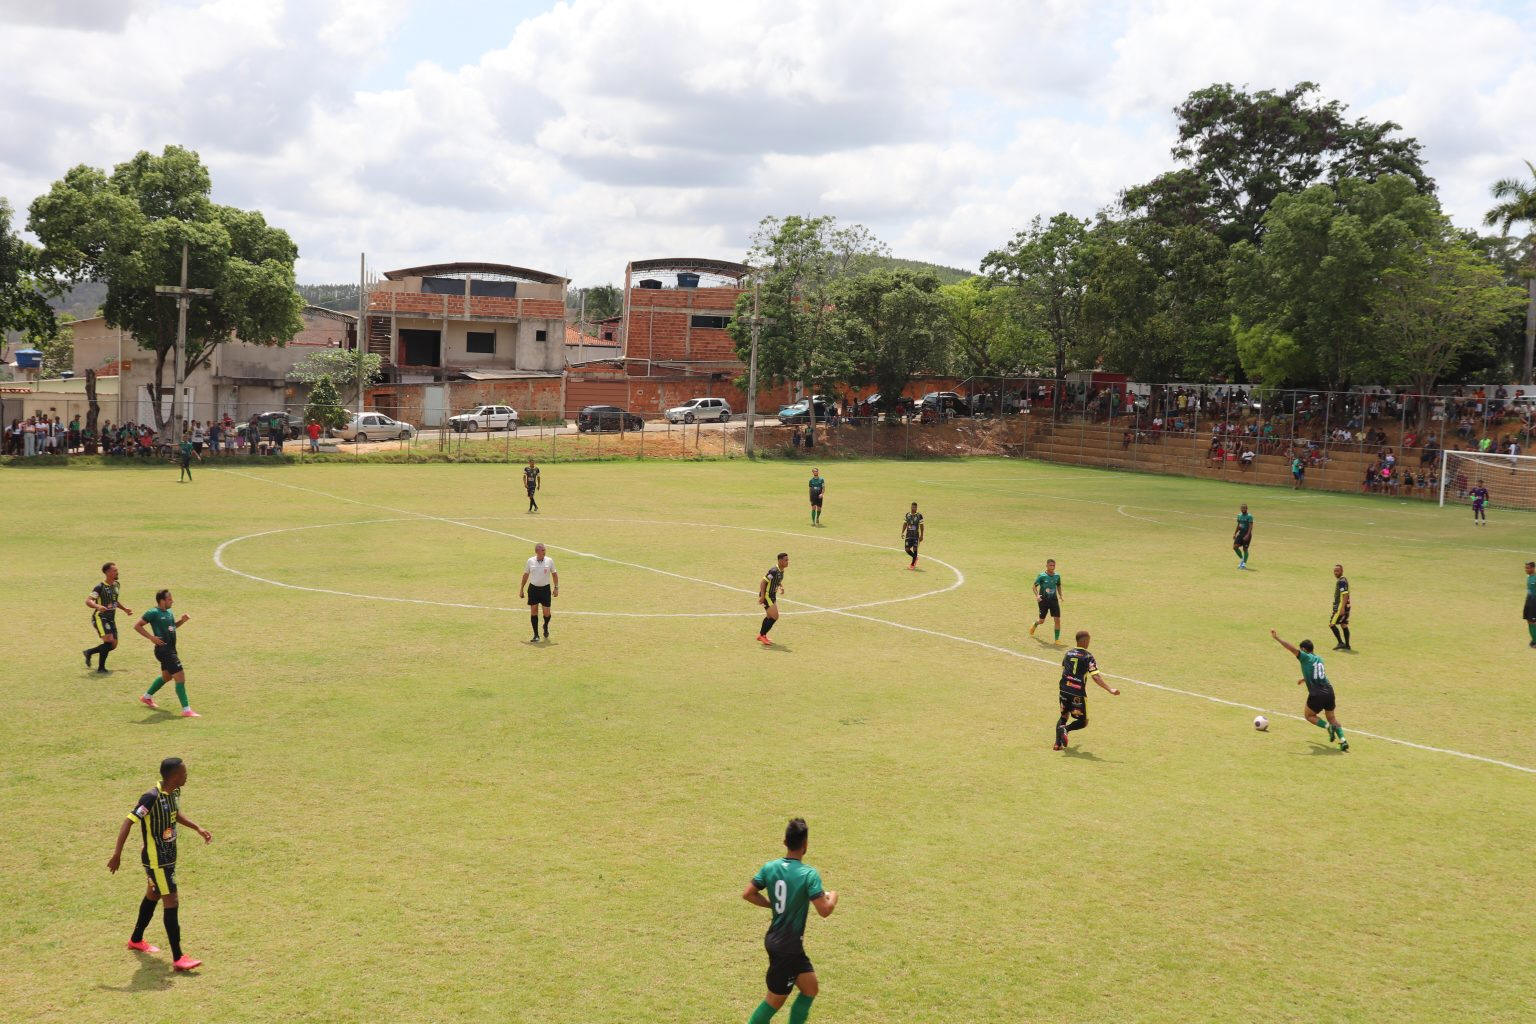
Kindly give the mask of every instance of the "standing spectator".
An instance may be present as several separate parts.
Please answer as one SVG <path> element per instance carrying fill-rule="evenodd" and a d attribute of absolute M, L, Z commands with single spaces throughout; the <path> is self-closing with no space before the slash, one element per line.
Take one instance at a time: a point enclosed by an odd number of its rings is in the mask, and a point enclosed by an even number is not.
<path fill-rule="evenodd" d="M 216 456 L 219 454 L 221 441 L 223 437 L 223 428 L 220 420 L 215 419 L 210 423 L 208 433 L 210 454 Z"/>
<path fill-rule="evenodd" d="M 260 419 L 258 414 L 253 413 L 248 421 L 246 439 L 250 447 L 250 452 L 253 457 L 257 454 L 260 446 Z"/>
<path fill-rule="evenodd" d="M 318 421 L 312 418 L 306 427 L 309 440 L 311 453 L 319 453 L 318 441 L 321 433 L 321 429 Z"/>

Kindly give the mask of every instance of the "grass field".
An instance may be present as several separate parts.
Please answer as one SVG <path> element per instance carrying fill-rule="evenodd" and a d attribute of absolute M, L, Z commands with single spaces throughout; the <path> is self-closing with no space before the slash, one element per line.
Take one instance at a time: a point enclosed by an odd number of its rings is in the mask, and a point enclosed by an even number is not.
<path fill-rule="evenodd" d="M 739 1022 L 761 999 L 765 915 L 738 898 L 795 813 L 811 821 L 810 855 L 843 903 L 806 934 L 823 985 L 812 1022 L 1531 1021 L 1536 1015 L 1532 890 L 1536 890 L 1536 659 L 1517 615 L 1536 519 L 1493 510 L 1491 527 L 1473 531 L 1465 510 L 996 460 L 832 464 L 823 529 L 807 525 L 804 462 L 547 465 L 539 517 L 526 515 L 514 465 L 287 466 L 223 472 L 201 467 L 190 486 L 166 470 L 0 469 L 9 617 L 0 648 L 14 684 L 3 726 L 6 996 L 0 1018 L 44 1022 L 328 1021 Z M 179 874 L 185 947 L 207 963 L 195 976 L 122 949 L 144 884 L 133 839 L 118 876 L 104 870 L 122 817 L 168 753 L 188 760 L 183 810 L 215 835 L 210 847 L 183 831 Z M 149 712 L 134 701 L 155 670 L 147 645 L 127 628 L 108 677 L 83 670 L 78 651 L 94 641 L 82 602 L 105 559 L 122 566 L 124 602 L 140 613 L 164 585 L 191 618 L 179 641 L 198 721 Z M 1091 690 L 1090 720 L 1067 756 L 1049 750 L 1060 649 L 1028 637 L 1030 583 L 1047 556 L 1061 564 L 1067 634 L 1084 627 L 1121 697 Z M 1353 746 L 1343 755 L 1301 721 L 1297 666 L 1268 636 L 1319 642 Z M 550 544 L 562 578 L 550 644 L 530 647 L 516 583 L 534 538 Z M 785 611 L 771 650 L 756 645 L 755 584 L 778 550 L 790 551 Z M 1335 560 L 1353 581 L 1356 655 L 1333 654 L 1326 624 Z M 905 572 L 897 527 L 911 499 L 928 515 L 923 572 Z M 1251 572 L 1238 572 L 1228 542 L 1239 500 L 1258 518 Z M 1276 721 L 1267 735 L 1250 727 L 1257 707 Z"/>

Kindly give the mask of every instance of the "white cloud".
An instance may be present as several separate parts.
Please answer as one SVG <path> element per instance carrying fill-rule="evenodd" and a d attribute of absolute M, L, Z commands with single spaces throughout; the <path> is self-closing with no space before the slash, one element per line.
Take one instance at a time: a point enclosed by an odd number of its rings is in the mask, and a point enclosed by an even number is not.
<path fill-rule="evenodd" d="M 261 208 L 300 243 L 303 280 L 350 279 L 361 248 L 381 267 L 455 258 L 489 258 L 567 273 L 582 281 L 616 280 L 626 259 L 664 253 L 737 257 L 764 213 L 825 212 L 867 223 L 901 254 L 971 267 L 1036 214 L 1091 214 L 1124 188 L 1168 168 L 1174 104 L 1213 80 L 1277 89 L 1311 78 L 1358 116 L 1396 120 L 1421 141 L 1447 207 L 1462 225 L 1477 223 L 1492 178 L 1518 172 L 1532 152 L 1527 109 L 1536 84 L 1536 28 L 1490 2 L 1228 3 L 1223 0 L 1137 0 L 1091 5 L 1062 0 L 757 0 L 685 6 L 626 0 L 571 0 L 521 23 L 510 38 L 475 39 L 472 17 L 437 26 L 471 55 L 461 68 L 418 62 L 383 92 L 357 88 L 389 51 L 410 53 L 408 0 L 45 3 L 0 1 L 1 192 L 21 208 L 75 162 L 106 166 L 173 141 L 196 148 L 211 167 L 219 200 Z"/>

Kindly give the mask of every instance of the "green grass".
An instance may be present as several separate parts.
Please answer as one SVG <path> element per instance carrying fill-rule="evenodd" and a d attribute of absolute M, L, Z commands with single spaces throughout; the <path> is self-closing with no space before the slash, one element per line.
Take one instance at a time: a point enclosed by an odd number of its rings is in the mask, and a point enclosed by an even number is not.
<path fill-rule="evenodd" d="M 1536 767 L 1536 660 L 1517 615 L 1533 519 L 1493 510 L 1493 526 L 1474 532 L 1465 510 L 998 460 L 839 463 L 830 469 L 824 529 L 806 525 L 804 465 L 780 462 L 608 463 L 546 466 L 541 517 L 526 516 L 515 465 L 261 466 L 175 484 L 175 470 L 0 468 L 8 515 L 0 549 L 12 583 L 1 650 L 12 681 L 4 750 L 7 1021 L 313 1021 L 742 1022 L 761 996 L 763 915 L 737 897 L 795 813 L 812 822 L 810 858 L 844 902 L 806 935 L 824 987 L 813 1022 L 1527 1021 L 1536 1017 L 1533 914 L 1536 776 L 1365 735 L 1370 733 Z M 208 965 L 192 977 L 122 950 L 143 885 L 132 840 L 118 876 L 104 870 L 118 823 L 168 753 L 188 759 L 184 811 L 215 834 L 212 846 L 181 839 L 184 943 Z M 148 712 L 133 701 L 155 669 L 146 643 L 127 631 L 108 678 L 83 671 L 77 651 L 92 640 L 82 600 L 106 558 L 122 565 L 125 601 L 138 613 L 160 585 L 174 588 L 196 722 Z M 1124 681 L 1118 699 L 1095 689 L 1073 755 L 1050 752 L 1058 650 L 1027 637 L 1030 580 L 1049 556 L 1064 576 L 1066 629 L 1089 628 L 1104 671 L 1269 710 L 1275 726 L 1255 734 L 1251 711 Z M 927 553 L 962 570 L 965 584 L 928 597 L 840 614 L 788 614 L 762 650 L 749 593 L 778 549 L 791 552 L 786 597 L 832 608 L 950 588 L 957 577 L 936 562 L 904 572 L 897 525 L 911 499 L 928 515 Z M 1266 635 L 1269 628 L 1322 647 L 1354 749 L 1342 755 L 1300 721 L 1296 665 Z M 555 547 L 563 583 L 550 646 L 529 647 L 516 583 L 534 537 Z M 1356 655 L 1331 655 L 1326 622 L 1334 561 L 1343 562 L 1354 587 Z M 1251 573 L 1238 573 L 1227 542 L 1239 500 L 1258 517 Z M 223 548 L 230 568 L 290 585 L 483 608 L 369 600 L 273 586 L 216 567 L 220 543 L 272 530 Z M 700 614 L 671 618 L 581 616 L 576 611 Z"/>

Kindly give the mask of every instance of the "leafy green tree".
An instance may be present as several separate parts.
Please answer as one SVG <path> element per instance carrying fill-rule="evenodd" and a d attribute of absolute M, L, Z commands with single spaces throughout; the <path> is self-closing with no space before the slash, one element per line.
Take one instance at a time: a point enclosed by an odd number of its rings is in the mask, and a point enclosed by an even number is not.
<path fill-rule="evenodd" d="M 43 353 L 43 369 L 50 376 L 58 376 L 65 371 L 72 370 L 74 361 L 73 329 L 71 325 L 75 319 L 70 313 L 57 313 L 56 318 L 56 328 L 49 337 L 39 339 L 35 336 L 29 337 L 29 341 L 35 344 Z"/>
<path fill-rule="evenodd" d="M 1527 301 L 1524 355 L 1521 372 L 1521 382 L 1528 385 L 1533 382 L 1533 360 L 1536 356 L 1536 165 L 1527 160 L 1526 164 L 1531 176 L 1529 182 L 1507 177 L 1495 182 L 1491 189 L 1493 197 L 1501 202 L 1485 214 L 1484 223 L 1489 226 L 1497 225 L 1505 236 L 1516 223 L 1524 223 L 1528 229 L 1523 241 L 1523 269 L 1526 277 Z"/>
<path fill-rule="evenodd" d="M 312 384 L 304 414 L 306 422 L 317 421 L 324 430 L 339 428 L 347 422 L 347 417 L 343 408 L 336 382 L 329 376 L 322 374 Z"/>
<path fill-rule="evenodd" d="M 846 357 L 848 382 L 856 387 L 877 386 L 885 413 L 893 414 L 898 398 L 916 375 L 944 365 L 948 315 L 936 275 L 903 270 L 880 270 L 838 278 L 829 291 L 831 332 Z"/>
<path fill-rule="evenodd" d="M 217 346 L 236 336 L 248 344 L 283 345 L 301 329 L 303 301 L 296 290 L 293 267 L 298 250 L 286 232 L 268 225 L 260 213 L 212 203 L 210 175 L 194 151 L 168 145 L 159 156 L 146 151 L 115 167 L 110 175 L 86 165 L 76 166 L 31 205 L 29 226 L 43 244 L 43 261 L 48 270 L 71 283 L 93 278 L 108 283 L 103 312 L 108 324 L 128 331 L 140 347 L 153 353 L 156 426 L 163 426 L 159 397 L 165 392 L 164 373 L 177 338 L 177 306 L 173 299 L 155 294 L 155 286 L 178 282 L 183 244 L 190 247 L 189 285 L 213 289 L 213 295 L 190 302 L 184 368 L 189 373 L 207 364 Z"/>
<path fill-rule="evenodd" d="M 1271 387 L 1292 383 L 1322 383 L 1335 392 L 1351 382 L 1378 377 L 1390 371 L 1385 339 L 1372 307 L 1377 285 L 1388 271 L 1405 267 L 1412 249 L 1435 241 L 1444 222 L 1434 198 L 1419 193 L 1413 179 L 1393 175 L 1374 182 L 1347 178 L 1336 187 L 1318 184 L 1301 193 L 1278 196 L 1265 217 L 1262 247 L 1246 241 L 1234 245 L 1228 260 L 1228 277 L 1239 352 L 1246 373 Z M 1299 352 L 1278 354 L 1269 347 L 1297 345 Z M 1273 376 L 1285 367 L 1285 380 Z"/>
<path fill-rule="evenodd" d="M 566 302 L 568 315 L 572 317 L 583 316 L 586 324 L 593 325 L 600 321 L 621 314 L 623 307 L 623 293 L 620 287 L 610 284 L 568 290 Z M 585 306 L 583 314 L 583 299 Z"/>
<path fill-rule="evenodd" d="M 1064 379 L 1069 359 L 1090 356 L 1086 350 L 1088 337 L 1083 314 L 1083 299 L 1094 264 L 1088 223 L 1063 212 L 1055 215 L 1047 224 L 1037 217 L 1002 248 L 988 253 L 980 268 L 994 280 L 1011 288 L 1015 300 L 1013 307 L 1025 337 L 1044 340 L 1052 353 L 1055 379 Z"/>
<path fill-rule="evenodd" d="M 317 349 L 301 359 L 287 372 L 288 379 L 315 387 L 323 379 L 329 380 L 335 388 L 350 394 L 356 392 L 360 365 L 365 386 L 375 383 L 381 376 L 383 357 L 375 353 L 357 351 L 338 348 Z"/>
<path fill-rule="evenodd" d="M 758 379 L 765 383 L 798 383 L 808 386 L 813 394 L 846 379 L 849 368 L 843 332 L 834 330 L 833 283 L 865 271 L 872 258 L 889 255 L 885 246 L 861 225 L 839 228 L 834 217 L 765 217 L 754 234 L 747 262 L 756 268 L 759 324 Z M 728 330 L 742 361 L 749 359 L 753 316 L 753 295 L 749 290 L 739 298 Z"/>
<path fill-rule="evenodd" d="M 60 292 L 44 272 L 40 252 L 21 238 L 12 228 L 12 209 L 7 201 L 0 197 L 0 337 L 10 331 L 19 331 L 32 343 L 39 343 L 52 337 L 58 328 L 48 300 Z M 3 350 L 3 338 L 0 338 L 0 350 Z"/>
<path fill-rule="evenodd" d="M 1050 357 L 1049 352 L 1039 345 L 1040 335 L 1027 335 L 1013 306 L 1013 294 L 987 277 L 973 276 L 959 282 L 940 285 L 939 294 L 945 309 L 951 370 L 964 376 L 993 377 L 1020 373 L 1042 366 Z"/>

